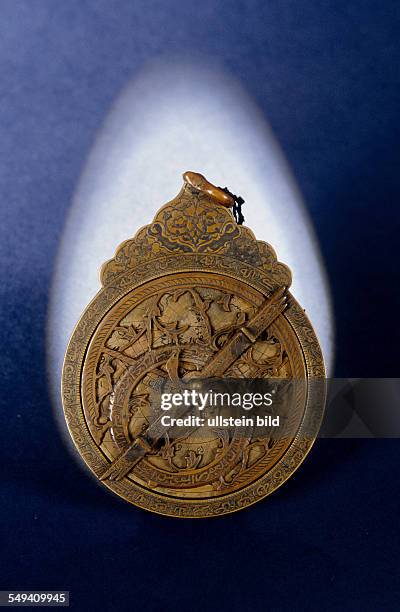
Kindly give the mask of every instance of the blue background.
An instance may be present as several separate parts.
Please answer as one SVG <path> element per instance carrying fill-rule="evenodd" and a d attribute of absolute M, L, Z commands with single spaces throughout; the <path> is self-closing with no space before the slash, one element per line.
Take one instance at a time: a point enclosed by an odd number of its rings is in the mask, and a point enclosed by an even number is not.
<path fill-rule="evenodd" d="M 149 515 L 109 495 L 71 460 L 54 424 L 45 374 L 45 324 L 52 270 L 63 223 L 85 159 L 115 96 L 146 60 L 165 54 L 189 52 L 216 58 L 241 81 L 265 111 L 301 187 L 320 240 L 332 286 L 336 321 L 336 374 L 342 376 L 395 376 L 398 370 L 399 331 L 393 321 L 400 308 L 398 253 L 400 173 L 399 168 L 399 2 L 362 0 L 281 0 L 237 2 L 61 0 L 0 0 L 0 73 L 1 309 L 0 320 L 1 348 L 1 563 L 1 589 L 69 589 L 73 609 L 85 609 L 93 599 L 101 610 L 127 609 L 230 610 L 391 610 L 398 608 L 400 547 L 399 534 L 398 441 L 319 441 L 310 458 L 288 484 L 269 499 L 239 514 L 208 521 L 181 521 Z"/>

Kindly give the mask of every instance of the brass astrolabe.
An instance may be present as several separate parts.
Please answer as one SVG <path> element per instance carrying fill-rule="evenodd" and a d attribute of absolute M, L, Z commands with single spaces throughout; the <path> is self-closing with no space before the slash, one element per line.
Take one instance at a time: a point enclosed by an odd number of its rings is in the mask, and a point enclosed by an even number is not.
<path fill-rule="evenodd" d="M 324 380 L 325 374 L 321 350 L 309 320 L 288 289 L 291 283 L 291 271 L 278 261 L 271 245 L 257 240 L 251 230 L 242 225 L 241 199 L 224 188 L 215 187 L 199 174 L 186 171 L 181 192 L 158 211 L 152 223 L 139 230 L 136 235 L 119 246 L 113 259 L 104 264 L 101 271 L 102 288 L 83 313 L 69 342 L 62 373 L 62 397 L 66 421 L 76 447 L 89 468 L 104 485 L 128 501 L 144 509 L 165 515 L 191 518 L 217 516 L 242 509 L 267 496 L 287 480 L 307 455 L 317 435 L 323 415 L 325 399 L 325 385 L 312 385 L 313 380 Z M 253 435 L 252 431 L 209 427 L 201 432 L 181 429 L 178 436 L 160 424 L 160 389 L 166 384 L 177 385 L 201 378 L 299 380 L 303 382 L 287 407 L 286 421 L 291 425 L 290 434 L 273 438 Z"/>

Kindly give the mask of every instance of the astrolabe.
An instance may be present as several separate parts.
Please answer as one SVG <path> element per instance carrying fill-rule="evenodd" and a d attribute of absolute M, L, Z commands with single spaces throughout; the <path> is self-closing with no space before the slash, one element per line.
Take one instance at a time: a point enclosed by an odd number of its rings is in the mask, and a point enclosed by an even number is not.
<path fill-rule="evenodd" d="M 128 501 L 142 508 L 165 515 L 183 517 L 210 517 L 237 511 L 262 499 L 283 484 L 303 461 L 317 436 L 324 410 L 325 388 L 312 382 L 325 377 L 322 355 L 316 336 L 306 315 L 289 291 L 291 272 L 277 259 L 272 246 L 256 239 L 251 230 L 243 225 L 242 200 L 225 188 L 215 187 L 199 174 L 186 171 L 181 192 L 158 211 L 153 221 L 117 249 L 115 257 L 104 265 L 101 271 L 102 288 L 85 310 L 74 331 L 66 353 L 62 378 L 62 397 L 66 421 L 76 447 L 89 468 L 104 485 Z M 201 380 L 217 379 L 222 380 L 263 380 L 303 381 L 285 405 L 283 417 L 290 427 L 283 436 L 262 435 L 248 426 L 222 428 L 215 419 L 207 427 L 173 429 L 161 416 L 160 389 L 178 389 Z M 184 418 L 191 411 L 181 406 L 177 415 Z"/>

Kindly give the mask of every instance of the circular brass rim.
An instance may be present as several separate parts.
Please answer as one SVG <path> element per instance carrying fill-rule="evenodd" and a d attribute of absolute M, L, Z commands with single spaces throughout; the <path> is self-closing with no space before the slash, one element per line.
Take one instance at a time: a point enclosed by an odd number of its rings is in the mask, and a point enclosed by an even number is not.
<path fill-rule="evenodd" d="M 315 386 L 311 385 L 308 389 L 308 396 L 303 420 L 293 441 L 283 456 L 271 470 L 254 482 L 237 491 L 213 498 L 188 500 L 168 497 L 143 488 L 126 478 L 119 482 L 109 481 L 103 482 L 109 489 L 131 503 L 144 509 L 163 515 L 186 518 L 198 518 L 216 516 L 234 512 L 251 505 L 270 494 L 283 484 L 301 464 L 310 450 L 318 433 L 323 415 L 325 399 L 325 387 L 320 385 Z M 160 278 L 161 274 L 152 275 L 150 270 L 139 283 L 130 282 L 125 279 L 121 287 L 104 287 L 85 310 L 72 335 L 65 357 L 62 380 L 62 396 L 65 416 L 71 436 L 78 451 L 87 465 L 98 479 L 109 463 L 94 441 L 87 426 L 83 411 L 81 393 L 81 377 L 87 350 L 94 333 L 105 316 L 121 299 L 133 290 L 153 279 Z M 316 336 L 306 315 L 294 298 L 289 293 L 289 306 L 284 315 L 298 339 L 304 358 L 308 380 L 313 377 L 324 378 L 325 374 L 322 355 Z M 219 273 L 251 286 L 265 295 L 269 293 L 264 284 L 255 279 L 246 279 L 229 269 L 207 269 L 202 266 L 198 269 L 192 268 L 190 272 L 211 274 Z M 164 274 L 190 271 L 187 266 L 182 266 L 180 270 L 164 270 Z"/>

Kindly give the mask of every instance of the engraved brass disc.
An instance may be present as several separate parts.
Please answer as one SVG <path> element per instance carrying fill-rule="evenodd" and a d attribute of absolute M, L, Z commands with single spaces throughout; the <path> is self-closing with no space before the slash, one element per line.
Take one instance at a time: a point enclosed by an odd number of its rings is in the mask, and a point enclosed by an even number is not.
<path fill-rule="evenodd" d="M 324 391 L 308 382 L 325 376 L 321 350 L 310 323 L 292 295 L 287 292 L 287 305 L 223 371 L 223 377 L 248 379 L 277 377 L 307 381 L 297 392 L 286 415 L 293 435 L 270 441 L 235 433 L 228 437 L 219 428 L 211 428 L 199 438 L 193 431 L 172 441 L 166 434 L 161 444 L 147 450 L 114 479 L 108 477 L 119 457 L 125 457 L 137 441 L 144 444 L 143 434 L 151 424 L 149 408 L 159 383 L 170 377 L 169 365 L 177 354 L 176 370 L 181 378 L 203 370 L 217 354 L 222 356 L 231 338 L 251 322 L 276 292 L 285 292 L 290 285 L 290 269 L 278 262 L 271 246 L 257 240 L 248 228 L 237 225 L 229 208 L 231 197 L 194 173 L 186 173 L 184 186 L 176 198 L 159 210 L 153 222 L 119 247 L 114 258 L 103 266 L 101 277 L 103 287 L 84 312 L 70 340 L 63 369 L 62 392 L 65 417 L 75 445 L 92 472 L 111 490 L 137 506 L 161 514 L 184 517 L 209 517 L 236 511 L 258 501 L 279 487 L 298 467 L 310 449 L 318 432 L 324 409 Z"/>

